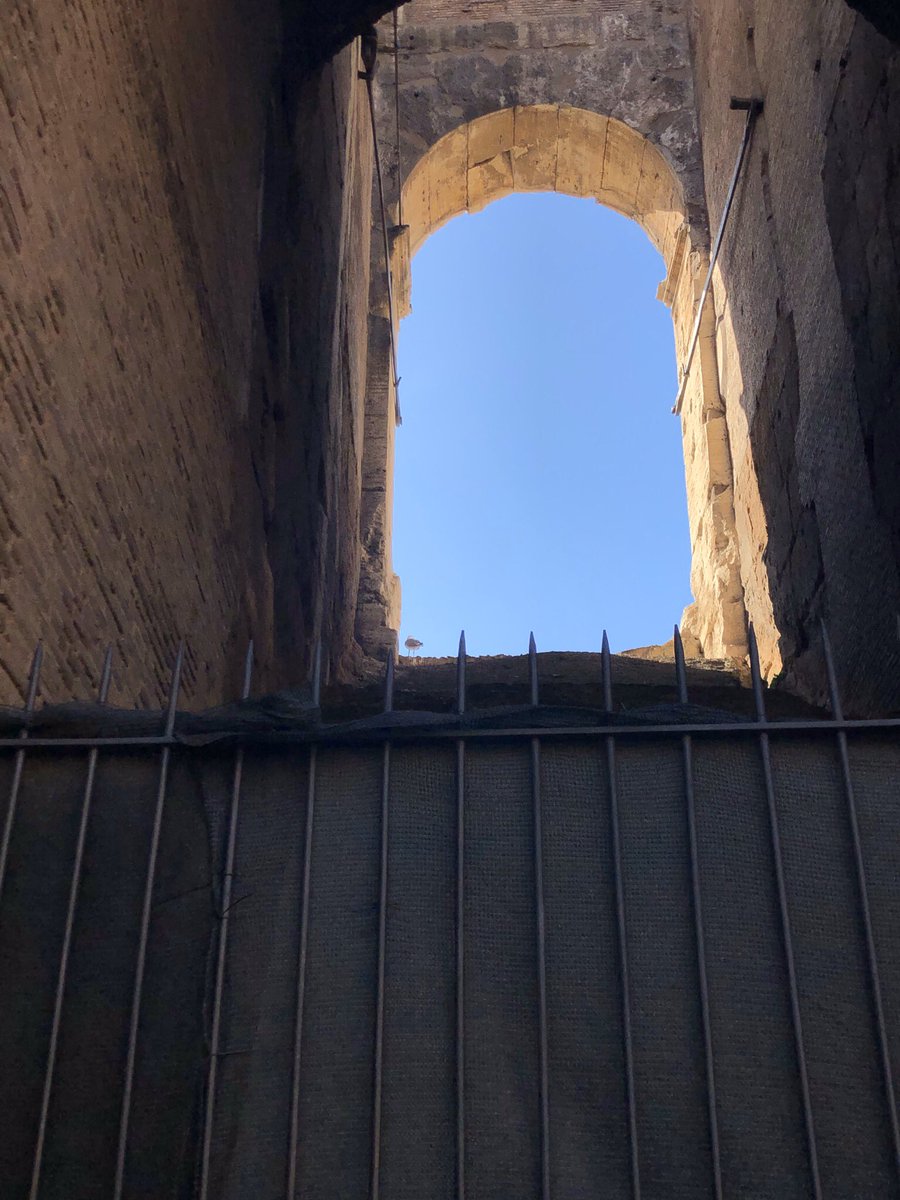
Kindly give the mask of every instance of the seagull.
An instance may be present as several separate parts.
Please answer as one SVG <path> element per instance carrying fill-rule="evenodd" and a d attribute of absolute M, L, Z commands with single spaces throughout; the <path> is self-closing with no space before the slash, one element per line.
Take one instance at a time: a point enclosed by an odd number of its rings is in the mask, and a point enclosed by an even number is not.
<path fill-rule="evenodd" d="M 407 658 L 411 653 L 416 652 L 422 647 L 423 643 L 417 639 L 411 636 L 406 639 L 404 645 L 408 652 Z"/>

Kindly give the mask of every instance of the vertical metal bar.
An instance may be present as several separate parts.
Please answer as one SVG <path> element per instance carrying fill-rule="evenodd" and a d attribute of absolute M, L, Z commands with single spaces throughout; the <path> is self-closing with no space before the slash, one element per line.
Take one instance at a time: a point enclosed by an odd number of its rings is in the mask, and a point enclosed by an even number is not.
<path fill-rule="evenodd" d="M 372 1150 L 370 1200 L 379 1200 L 382 1139 L 382 1119 L 383 1097 L 386 958 L 390 816 L 391 744 L 386 740 L 383 749 L 381 803 L 381 840 L 377 972 L 372 1131 Z M 386 671 L 384 713 L 393 712 L 395 652 L 393 646 L 388 655 Z"/>
<path fill-rule="evenodd" d="M 222 884 L 221 901 L 222 910 L 218 944 L 210 1043 L 210 1053 L 207 1077 L 199 1200 L 207 1200 L 208 1194 L 221 1036 L 222 1013 L 233 890 L 244 758 L 244 748 L 239 746 L 235 754 L 231 801 Z M 250 697 L 254 657 L 254 644 L 251 640 L 247 650 L 241 698 L 245 700 Z"/>
<path fill-rule="evenodd" d="M 89 751 L 87 776 L 83 795 L 60 959 L 57 976 L 57 983 L 38 1129 L 29 1196 L 31 1200 L 36 1200 L 39 1190 L 50 1103 L 55 1069 L 74 923 L 81 880 L 87 832 L 94 790 L 99 750 L 95 747 Z M 101 674 L 98 698 L 100 704 L 106 704 L 109 693 L 112 665 L 112 647 L 106 653 Z"/>
<path fill-rule="evenodd" d="M 457 1200 L 465 1200 L 466 1191 L 465 1180 L 466 1130 L 465 1081 L 466 1062 L 465 1047 L 465 960 L 464 956 L 465 908 L 465 740 L 461 738 L 456 743 L 457 765 L 457 853 L 456 910 L 456 1092 L 457 1124 Z M 466 650 L 465 633 L 461 632 L 457 663 L 457 712 L 461 716 L 466 712 Z"/>
<path fill-rule="evenodd" d="M 780 830 L 775 793 L 768 731 L 760 731 L 759 742 L 767 804 L 783 944 L 788 978 L 790 1005 L 807 1143 L 811 1179 L 815 1200 L 822 1200 L 822 1189 L 801 1012 L 795 959 L 783 860 Z M 748 627 L 748 639 L 757 721 L 764 724 L 767 720 L 757 640 L 752 623 Z"/>
<path fill-rule="evenodd" d="M 0 901 L 2 898 L 7 870 L 9 850 L 16 813 L 24 768 L 26 751 L 24 747 L 16 752 L 7 810 L 0 840 Z M 43 658 L 43 648 L 39 642 L 35 649 L 30 669 L 26 698 L 25 713 L 30 716 L 34 711 L 40 683 L 40 676 Z M 29 730 L 24 727 L 19 736 L 23 741 L 27 740 Z"/>
<path fill-rule="evenodd" d="M 161 752 L 157 794 L 148 860 L 134 983 L 119 1131 L 113 1200 L 121 1200 L 123 1193 L 129 1129 L 132 1105 L 137 1046 L 154 890 L 172 747 L 165 745 Z M 164 734 L 169 739 L 173 736 L 185 653 L 184 643 L 180 643 L 172 673 Z"/>
<path fill-rule="evenodd" d="M 550 1161 L 549 1061 L 546 950 L 546 928 L 543 855 L 543 832 L 541 778 L 541 743 L 538 737 L 531 738 L 531 765 L 534 849 L 536 933 L 538 982 L 540 1082 L 541 1158 L 541 1200 L 550 1200 L 551 1190 Z M 539 703 L 539 687 L 536 643 L 532 632 L 529 644 L 529 660 L 531 703 L 536 708 Z"/>
<path fill-rule="evenodd" d="M 624 1053 L 626 1072 L 626 1094 L 633 1200 L 641 1200 L 641 1190 L 636 1090 L 631 1010 L 630 977 L 620 815 L 618 798 L 615 737 L 612 733 L 605 738 L 610 811 L 619 959 L 620 963 Z M 613 713 L 612 668 L 608 636 L 604 630 L 602 644 L 602 670 L 604 711 L 609 714 Z"/>
<path fill-rule="evenodd" d="M 287 1200 L 295 1200 L 299 1169 L 299 1141 L 300 1095 L 308 952 L 312 859 L 316 801 L 317 771 L 317 747 L 314 742 L 309 749 L 307 798 L 302 881 L 300 933 L 295 1010 L 295 1022 L 287 1180 Z M 314 706 L 319 708 L 321 700 L 322 664 L 323 646 L 320 638 L 316 646 L 313 669 L 312 698 Z"/>
<path fill-rule="evenodd" d="M 872 919 L 867 876 L 855 794 L 850 764 L 847 734 L 844 730 L 837 730 L 836 736 L 852 840 L 857 880 L 865 938 L 868 970 L 893 1148 L 895 1168 L 900 1179 L 900 1132 L 888 1034 L 885 1015 L 879 964 Z M 821 628 L 833 720 L 843 721 L 843 711 L 830 639 L 826 626 L 822 621 Z"/>
<path fill-rule="evenodd" d="M 704 1044 L 708 1111 L 714 1190 L 717 1200 L 723 1200 L 723 1188 L 712 1028 L 701 885 L 693 769 L 693 751 L 691 735 L 684 735 L 681 740 L 690 854 L 691 884 L 698 965 L 699 986 Z M 679 629 L 676 625 L 674 632 L 676 675 L 680 703 L 688 704 L 688 689 L 684 649 Z"/>

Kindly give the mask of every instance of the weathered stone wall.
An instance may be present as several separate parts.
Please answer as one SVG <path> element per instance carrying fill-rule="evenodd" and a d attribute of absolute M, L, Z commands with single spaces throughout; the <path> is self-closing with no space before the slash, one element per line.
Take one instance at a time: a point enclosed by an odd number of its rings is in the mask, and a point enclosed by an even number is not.
<path fill-rule="evenodd" d="M 864 15 L 881 33 L 900 43 L 900 9 L 893 0 L 848 0 L 852 7 Z"/>
<path fill-rule="evenodd" d="M 279 150 L 269 168 L 275 178 L 261 253 L 261 303 L 263 335 L 256 389 L 260 405 L 251 429 L 266 444 L 259 450 L 265 502 L 265 538 L 272 575 L 272 608 L 260 627 L 269 637 L 270 687 L 306 679 L 315 641 L 321 636 L 326 653 L 326 671 L 333 665 L 346 669 L 353 660 L 353 627 L 359 566 L 359 499 L 365 401 L 372 175 L 372 138 L 365 87 L 359 78 L 359 50 L 355 43 L 324 68 L 287 91 L 296 97 L 296 109 L 287 111 Z"/>
<path fill-rule="evenodd" d="M 20 690 L 31 647 L 39 637 L 47 643 L 46 684 L 52 695 L 84 694 L 96 679 L 105 640 L 119 650 L 115 695 L 149 702 L 140 685 L 170 670 L 176 639 L 191 636 L 186 685 L 198 700 L 220 695 L 231 679 L 221 647 L 233 648 L 251 632 L 243 599 L 262 588 L 267 569 L 259 537 L 260 505 L 249 456 L 237 449 L 246 423 L 257 271 L 257 217 L 266 111 L 279 34 L 276 4 L 208 1 L 50 5 L 18 0 L 2 12 L 0 242 L 2 249 L 0 468 L 2 608 L 0 689 L 7 700 Z"/>
<path fill-rule="evenodd" d="M 201 705 L 236 691 L 246 638 L 257 639 L 259 688 L 302 679 L 320 634 L 338 671 L 355 666 L 354 619 L 388 634 L 399 604 L 389 558 L 393 422 L 380 242 L 371 240 L 371 136 L 355 46 L 322 68 L 321 58 L 388 8 L 384 1 L 331 5 L 238 0 L 47 6 L 18 0 L 2 16 L 0 147 L 6 169 L 0 188 L 0 387 L 0 699 L 16 699 L 35 640 L 47 642 L 46 694 L 84 694 L 95 684 L 104 642 L 117 645 L 116 700 L 155 701 L 181 635 L 189 640 L 185 695 Z M 894 614 L 900 607 L 900 353 L 898 53 L 893 5 L 856 0 L 874 24 L 840 0 L 659 3 L 630 0 L 419 0 L 401 13 L 402 160 L 406 179 L 443 138 L 500 110 L 582 109 L 620 122 L 656 147 L 679 183 L 691 268 L 669 276 L 663 295 L 673 306 L 680 354 L 710 235 L 720 217 L 744 119 L 727 108 L 730 95 L 760 94 L 767 102 L 719 269 L 683 416 L 692 523 L 712 548 L 698 586 L 723 589 L 737 572 L 768 666 L 811 694 L 821 694 L 820 616 L 830 621 L 842 679 L 857 708 L 898 702 Z M 378 117 L 390 204 L 398 200 L 390 63 L 378 75 Z M 699 622 L 698 644 L 719 636 Z M 472 165 L 487 172 L 506 151 Z"/>
<path fill-rule="evenodd" d="M 363 95 L 354 48 L 313 74 L 279 73 L 282 31 L 277 0 L 203 0 L 51 5 L 18 0 L 0 16 L 0 154 L 4 167 L 0 188 L 0 391 L 0 699 L 20 696 L 33 643 L 45 641 L 44 696 L 89 695 L 108 640 L 117 648 L 113 699 L 150 703 L 160 696 L 180 636 L 188 640 L 184 697 L 198 706 L 235 693 L 248 638 L 256 637 L 258 686 L 274 686 L 303 677 L 314 631 L 333 622 L 336 647 L 354 594 L 358 481 L 369 225 L 371 139 L 360 120 Z"/>
<path fill-rule="evenodd" d="M 305 74 L 335 55 L 355 38 L 364 34 L 386 13 L 398 5 L 391 0 L 284 0 L 285 46 L 289 58 Z M 408 0 L 398 0 L 401 5 Z"/>
<path fill-rule="evenodd" d="M 395 318 L 405 315 L 409 291 L 409 258 L 429 234 L 458 213 L 477 210 L 510 191 L 558 191 L 597 199 L 641 223 L 664 257 L 667 278 L 659 296 L 673 308 L 679 363 L 683 372 L 708 260 L 708 240 L 685 16 L 679 4 L 649 6 L 632 0 L 588 0 L 563 6 L 526 0 L 481 0 L 464 4 L 419 3 L 399 17 L 400 148 L 405 185 L 400 212 L 394 80 L 390 62 L 380 70 L 378 116 L 385 148 L 392 223 L 411 227 L 394 238 Z M 712 341 L 714 324 L 711 305 L 705 315 L 701 347 L 689 376 L 682 416 L 692 548 L 691 582 L 696 600 L 684 618 L 692 651 L 717 658 L 742 656 L 746 651 L 746 626 L 734 525 L 730 454 Z M 369 652 L 381 652 L 399 625 L 399 587 L 390 562 L 390 489 L 394 432 L 392 404 L 387 388 L 389 324 L 381 249 L 373 262 L 373 311 L 369 371 L 370 430 L 367 437 L 362 530 L 363 556 L 357 637 Z M 383 41 L 391 47 L 392 21 L 382 23 Z"/>
<path fill-rule="evenodd" d="M 689 221 L 703 225 L 705 212 L 684 0 L 648 5 L 642 0 L 474 0 L 441 3 L 417 2 L 400 11 L 401 79 L 401 128 L 404 176 L 408 175 L 424 149 L 455 128 L 498 109 L 548 103 L 581 108 L 615 118 L 643 134 L 663 150 L 683 186 Z M 383 130 L 392 132 L 392 83 L 389 68 L 380 77 L 384 107 L 380 117 Z M 390 20 L 382 23 L 382 41 L 390 46 L 392 31 Z M 396 200 L 395 163 L 389 163 L 389 185 Z"/>
<path fill-rule="evenodd" d="M 819 620 L 829 621 L 841 676 L 852 703 L 863 708 L 897 704 L 900 674 L 895 625 L 900 598 L 897 564 L 900 363 L 898 255 L 900 116 L 897 49 L 839 0 L 781 5 L 765 0 L 744 3 L 739 21 L 733 3 L 707 0 L 697 6 L 693 28 L 698 107 L 711 221 L 718 222 L 741 133 L 742 117 L 727 108 L 731 94 L 762 96 L 766 106 L 716 282 L 719 357 L 735 466 L 736 510 L 748 607 L 789 680 L 812 695 L 821 695 L 823 676 Z"/>

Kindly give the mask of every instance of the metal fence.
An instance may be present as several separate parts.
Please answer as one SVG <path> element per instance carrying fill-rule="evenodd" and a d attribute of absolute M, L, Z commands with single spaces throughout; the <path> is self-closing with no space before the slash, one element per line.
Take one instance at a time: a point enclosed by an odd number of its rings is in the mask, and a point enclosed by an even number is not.
<path fill-rule="evenodd" d="M 219 730 L 216 741 L 187 746 L 177 713 L 184 650 L 175 657 L 163 727 L 154 734 L 43 735 L 31 725 L 40 688 L 41 650 L 35 653 L 20 732 L 0 740 L 9 773 L 0 857 L 0 996 L 17 988 L 17 960 L 3 934 L 4 911 L 26 865 L 27 838 L 17 853 L 17 828 L 29 821 L 28 772 L 55 757 L 82 780 L 51 872 L 66 876 L 64 912 L 35 923 L 34 936 L 52 959 L 52 1002 L 44 998 L 42 1062 L 4 1066 L 24 1073 L 22 1111 L 11 1117 L 3 1197 L 177 1195 L 190 1186 L 201 1199 L 249 1195 L 296 1196 L 540 1196 L 888 1196 L 900 1190 L 900 1149 L 895 1082 L 900 960 L 892 929 L 900 853 L 886 843 L 900 832 L 895 780 L 898 719 L 845 719 L 826 633 L 824 638 L 831 702 L 830 717 L 770 722 L 753 630 L 750 635 L 754 719 L 699 718 L 689 707 L 688 673 L 677 629 L 674 674 L 680 703 L 666 719 L 617 714 L 612 657 L 604 634 L 598 712 L 543 720 L 535 639 L 529 647 L 530 704 L 516 721 L 467 711 L 465 639 L 459 645 L 455 717 L 405 722 L 394 711 L 394 657 L 387 660 L 382 720 L 332 726 L 310 721 L 292 731 Z M 103 856 L 89 847 L 95 789 L 106 765 L 115 788 L 119 762 L 141 762 L 144 864 L 129 946 L 131 984 L 120 1049 L 117 1098 L 83 1093 L 108 1131 L 109 1161 L 88 1172 L 81 1151 L 64 1137 L 70 1112 L 56 1102 L 60 1047 L 74 990 L 72 971 L 86 870 L 103 872 Z M 156 1185 L 129 1171 L 145 1005 L 160 976 L 147 973 L 167 815 L 175 754 L 219 775 L 204 790 L 209 836 L 209 953 L 192 1062 L 203 1064 L 178 1136 L 189 1146 L 185 1160 L 171 1161 L 172 1129 L 155 1132 L 153 1115 L 142 1117 L 141 1146 L 152 1146 Z M 309 981 L 328 979 L 341 921 L 359 915 L 344 976 L 353 1004 L 337 985 L 329 994 L 335 1020 L 369 1027 L 370 1040 L 346 1060 L 366 1086 L 335 1096 L 323 1065 L 322 992 Z M 598 1027 L 588 1001 L 559 982 L 592 940 L 592 926 L 578 914 L 582 894 L 609 923 L 614 951 L 596 965 L 596 990 L 612 1020 Z M 530 895 L 531 966 L 497 969 L 505 944 L 487 955 L 486 909 L 515 942 L 526 935 L 490 874 L 508 872 Z M 739 978 L 757 977 L 764 959 L 772 979 L 773 1052 L 757 1070 L 745 1045 L 757 1015 Z M 253 990 L 266 971 L 279 977 L 270 1044 L 234 1049 L 225 1033 L 253 997 L 257 1034 L 269 1019 Z M 763 1103 L 795 1105 L 804 1154 L 761 1145 L 748 1115 Z M 429 844 L 429 825 L 439 831 L 441 937 L 432 949 L 434 905 L 402 882 Z M 255 899 L 236 895 L 236 881 L 259 870 L 272 836 L 287 846 L 283 881 Z M 516 1083 L 486 1105 L 485 1063 L 496 1047 L 470 1032 L 486 1022 Z M 350 1112 L 352 1183 L 329 1168 L 322 1129 L 344 1129 Z M 759 814 L 766 844 L 744 830 L 742 805 L 722 800 L 728 784 L 723 747 L 733 754 L 748 812 Z M 496 1120 L 530 1165 L 517 1185 L 501 1150 L 485 1146 L 485 1130 Z M 593 862 L 582 830 L 563 855 L 555 841 L 586 805 L 602 836 Z M 433 1087 L 451 1118 L 414 1146 L 417 1110 Z M 615 1127 L 586 1148 L 571 1132 L 599 1100 Z M 667 982 L 652 960 L 667 955 L 660 914 L 677 909 L 679 954 Z M 648 838 L 683 875 L 648 902 L 658 883 L 647 865 Z M 739 872 L 745 852 L 755 912 L 738 913 L 725 861 Z M 834 931 L 817 927 L 816 907 L 846 867 Z M 342 852 L 360 868 L 349 898 L 328 899 Z M 392 1010 L 420 993 L 420 1032 L 398 1031 Z M 233 943 L 234 921 L 265 922 L 267 946 Z M 271 802 L 267 771 L 293 771 L 290 803 Z M 410 964 L 433 950 L 440 1004 Z M 526 808 L 531 850 L 509 849 L 505 821 L 522 822 Z M 527 794 L 509 800 L 506 781 L 519 760 L 527 761 Z M 832 783 L 804 779 L 805 753 L 835 772 Z M 652 780 L 666 775 L 674 752 L 681 767 L 677 798 Z M 434 1085 L 413 1084 L 425 1058 L 444 1064 Z M 57 774 L 36 801 L 52 827 Z M 856 747 L 865 747 L 864 811 L 852 765 Z M 679 1057 L 671 1006 L 689 1012 Z M 262 1157 L 252 1170 L 237 1163 L 238 1147 L 251 1145 Z M 97 701 L 108 698 L 113 663 L 107 654 Z M 505 1010 L 511 996 L 525 998 L 527 1022 Z M 590 1102 L 580 1108 L 574 1078 L 584 1070 Z M 395 921 L 415 949 L 397 958 Z M 743 947 L 727 936 L 727 922 L 744 922 Z M 754 1079 L 743 1115 L 737 1076 Z M 321 651 L 312 686 L 313 711 L 321 698 Z M 252 693 L 252 646 L 246 659 L 244 697 Z M 350 819 L 358 790 L 368 794 L 355 824 Z M 560 1053 L 571 1037 L 582 1047 L 573 1060 Z M 533 1020 L 534 1043 L 523 1049 L 521 1034 Z M 696 1074 L 680 1101 L 664 1099 Z M 701 1098 L 703 1136 L 690 1112 Z M 868 1063 L 862 1084 L 853 1075 L 855 1061 Z M 163 1025 L 153 1052 L 167 1053 Z M 833 781 L 842 815 L 829 804 Z M 671 1134 L 659 1131 L 661 1107 Z"/>

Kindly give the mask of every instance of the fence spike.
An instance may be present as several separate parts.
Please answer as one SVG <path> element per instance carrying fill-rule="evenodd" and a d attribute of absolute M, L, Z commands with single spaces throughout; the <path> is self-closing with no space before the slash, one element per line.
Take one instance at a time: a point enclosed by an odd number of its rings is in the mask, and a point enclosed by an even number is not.
<path fill-rule="evenodd" d="M 457 711 L 461 716 L 466 710 L 466 658 L 467 654 L 466 647 L 465 630 L 460 633 L 457 661 Z"/>
<path fill-rule="evenodd" d="M 676 625 L 674 629 L 674 645 L 675 663 L 679 702 L 683 704 L 688 704 L 688 689 L 685 657 L 682 639 L 679 627 Z"/>
<path fill-rule="evenodd" d="M 312 677 L 312 701 L 315 707 L 319 707 L 321 703 L 322 673 L 323 659 L 323 641 L 321 636 L 317 639 L 314 651 Z"/>
<path fill-rule="evenodd" d="M 101 704 L 106 704 L 108 700 L 111 684 L 113 656 L 113 649 L 112 645 L 108 645 L 105 652 L 101 673 L 101 679 L 98 694 L 98 702 Z"/>
<path fill-rule="evenodd" d="M 29 673 L 29 679 L 26 700 L 26 710 L 30 715 L 34 710 L 39 689 L 44 653 L 42 642 L 37 642 L 33 656 Z"/>
<path fill-rule="evenodd" d="M 384 687 L 384 712 L 388 713 L 393 711 L 394 698 L 396 646 L 392 646 L 387 653 Z"/>
<path fill-rule="evenodd" d="M 16 750 L 13 773 L 5 818 L 0 836 L 0 900 L 3 894 L 10 846 L 25 763 L 26 752 L 25 748 L 29 735 L 27 723 L 20 731 L 15 741 L 23 746 Z M 39 689 L 43 655 L 43 645 L 38 641 L 31 662 L 26 697 L 25 711 L 27 718 L 33 714 Z"/>
<path fill-rule="evenodd" d="M 830 703 L 834 720 L 840 722 L 843 718 L 843 710 L 830 637 L 824 618 L 820 624 L 827 678 Z"/>
<path fill-rule="evenodd" d="M 604 629 L 602 637 L 602 649 L 601 653 L 604 711 L 612 714 L 613 708 L 611 655 L 607 631 Z"/>
<path fill-rule="evenodd" d="M 529 662 L 530 684 L 531 705 L 535 707 L 539 705 L 539 690 L 538 667 L 536 641 L 532 631 L 529 641 Z"/>
<path fill-rule="evenodd" d="M 171 737 L 174 733 L 177 705 L 180 689 L 186 651 L 185 642 L 181 641 L 178 648 L 171 678 L 165 733 L 166 737 Z"/>
<path fill-rule="evenodd" d="M 761 670 L 758 643 L 753 623 L 751 621 L 748 625 L 748 642 L 752 682 L 757 720 L 764 723 L 766 719 L 766 710 L 764 694 L 764 688 Z"/>
<path fill-rule="evenodd" d="M 241 699 L 245 700 L 249 699 L 252 683 L 252 678 L 254 665 L 255 645 L 252 638 L 248 644 L 248 648 L 246 654 Z"/>

